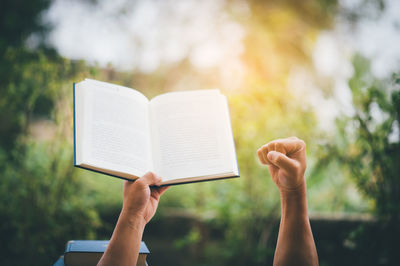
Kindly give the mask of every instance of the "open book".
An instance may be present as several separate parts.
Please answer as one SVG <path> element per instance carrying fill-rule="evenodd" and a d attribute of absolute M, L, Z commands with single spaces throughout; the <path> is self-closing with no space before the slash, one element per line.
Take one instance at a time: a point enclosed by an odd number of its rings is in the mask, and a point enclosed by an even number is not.
<path fill-rule="evenodd" d="M 162 178 L 162 185 L 167 185 L 234 177 L 239 175 L 234 143 L 226 97 L 217 90 L 203 90 L 166 93 L 158 96 L 149 101 L 144 95 L 133 89 L 121 86 L 89 79 L 74 84 L 74 162 L 75 166 L 104 173 L 125 179 L 134 180 L 151 170 Z"/>

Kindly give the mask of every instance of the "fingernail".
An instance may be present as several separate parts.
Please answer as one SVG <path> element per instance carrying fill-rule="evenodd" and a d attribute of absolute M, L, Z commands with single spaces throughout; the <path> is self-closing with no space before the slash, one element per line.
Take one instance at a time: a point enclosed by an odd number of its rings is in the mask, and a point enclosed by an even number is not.
<path fill-rule="evenodd" d="M 275 151 L 271 151 L 267 154 L 267 158 L 272 161 L 275 161 L 277 159 L 278 155 L 279 154 Z"/>

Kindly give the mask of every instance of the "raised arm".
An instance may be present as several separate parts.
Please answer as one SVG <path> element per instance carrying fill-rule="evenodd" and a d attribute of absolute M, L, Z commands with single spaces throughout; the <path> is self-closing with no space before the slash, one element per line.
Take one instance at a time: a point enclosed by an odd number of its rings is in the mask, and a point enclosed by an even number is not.
<path fill-rule="evenodd" d="M 306 145 L 303 141 L 295 137 L 290 138 L 274 140 L 262 146 L 257 152 L 259 158 L 262 163 L 268 165 L 271 176 L 280 191 L 281 199 L 281 220 L 277 244 L 274 259 L 274 265 L 318 265 L 318 258 L 309 220 L 307 207 L 306 192 L 306 184 L 304 175 L 306 167 Z"/>
<path fill-rule="evenodd" d="M 162 180 L 154 174 L 150 172 L 134 182 L 125 181 L 123 192 L 123 207 L 108 246 L 98 265 L 104 266 L 112 265 L 119 266 L 125 265 L 129 266 L 136 265 L 143 233 L 145 226 L 154 215 L 157 208 L 159 199 L 162 194 L 168 187 L 149 187 L 155 185 Z"/>

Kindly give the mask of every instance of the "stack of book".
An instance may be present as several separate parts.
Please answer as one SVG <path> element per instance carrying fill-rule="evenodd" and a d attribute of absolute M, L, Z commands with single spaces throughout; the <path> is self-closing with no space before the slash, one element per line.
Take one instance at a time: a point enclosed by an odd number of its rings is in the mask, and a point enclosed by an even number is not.
<path fill-rule="evenodd" d="M 109 241 L 97 240 L 72 240 L 67 242 L 66 247 L 65 253 L 57 260 L 54 266 L 96 266 L 106 249 L 108 245 Z M 137 266 L 148 266 L 146 259 L 147 255 L 150 253 L 145 243 L 141 242 Z"/>

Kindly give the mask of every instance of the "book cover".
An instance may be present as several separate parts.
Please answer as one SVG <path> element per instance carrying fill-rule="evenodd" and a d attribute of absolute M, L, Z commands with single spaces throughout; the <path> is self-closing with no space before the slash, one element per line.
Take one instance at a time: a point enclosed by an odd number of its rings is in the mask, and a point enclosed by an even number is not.
<path fill-rule="evenodd" d="M 68 266 L 93 266 L 97 265 L 108 246 L 109 242 L 108 240 L 72 240 L 67 242 L 65 251 L 64 256 L 57 261 L 55 265 L 60 266 L 64 263 Z M 145 243 L 142 241 L 140 246 L 139 255 L 138 259 L 137 266 L 142 266 L 147 265 L 146 260 L 147 256 L 150 252 Z"/>
<path fill-rule="evenodd" d="M 109 243 L 109 240 L 71 240 L 67 242 L 65 253 L 71 252 L 97 252 L 104 253 Z M 150 252 L 147 246 L 146 246 L 145 242 L 141 241 L 140 249 L 139 253 L 142 254 L 149 254 Z"/>

